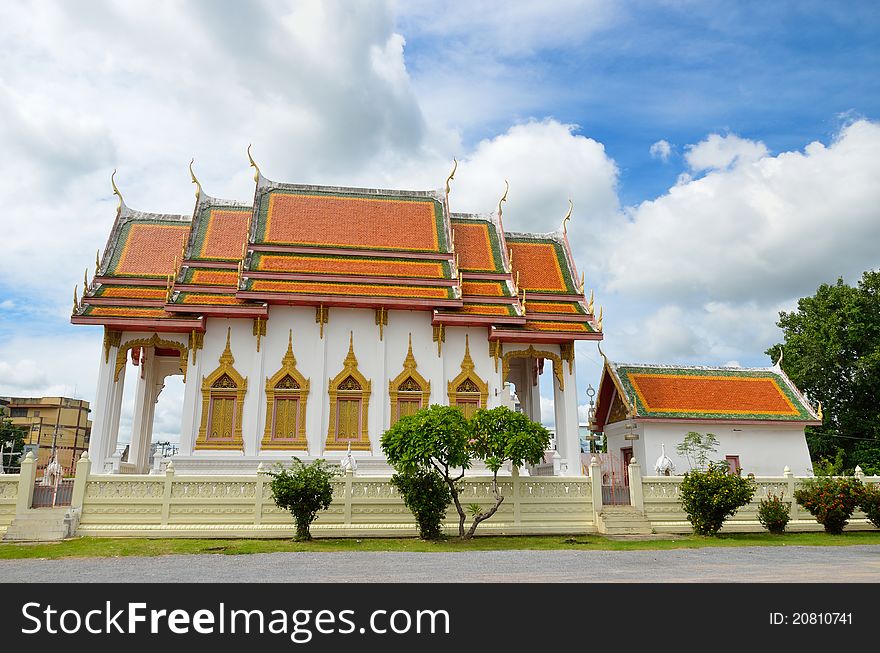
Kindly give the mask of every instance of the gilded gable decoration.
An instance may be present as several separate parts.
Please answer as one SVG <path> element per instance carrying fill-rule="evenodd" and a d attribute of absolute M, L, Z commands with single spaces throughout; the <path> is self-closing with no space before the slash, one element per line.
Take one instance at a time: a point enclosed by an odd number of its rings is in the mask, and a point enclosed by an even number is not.
<path fill-rule="evenodd" d="M 201 421 L 194 449 L 230 449 L 239 450 L 243 448 L 242 425 L 244 398 L 247 391 L 247 378 L 240 375 L 234 367 L 234 360 L 230 344 L 231 328 L 227 328 L 226 346 L 219 359 L 219 366 L 207 376 L 202 378 L 202 402 Z"/>
<path fill-rule="evenodd" d="M 259 352 L 260 350 L 261 337 L 265 337 L 266 333 L 267 321 L 260 317 L 254 318 L 253 327 L 253 334 L 256 338 L 256 351 Z"/>
<path fill-rule="evenodd" d="M 434 342 L 437 342 L 438 352 L 438 357 L 440 357 L 442 352 L 442 344 L 445 340 L 445 327 L 443 324 L 433 325 L 433 334 L 432 338 Z"/>
<path fill-rule="evenodd" d="M 562 360 L 560 356 L 552 352 L 544 350 L 536 350 L 531 344 L 528 349 L 511 351 L 504 354 L 502 366 L 502 379 L 506 380 L 510 370 L 510 360 L 514 358 L 539 358 L 550 359 L 553 363 L 553 373 L 559 385 L 559 390 L 564 390 L 564 381 L 562 364 Z"/>
<path fill-rule="evenodd" d="M 297 449 L 308 449 L 306 433 L 306 407 L 311 383 L 296 369 L 296 360 L 292 348 L 292 330 L 290 330 L 287 350 L 281 361 L 281 368 L 270 378 L 266 378 L 266 422 L 261 446 L 263 450 Z"/>
<path fill-rule="evenodd" d="M 574 348 L 574 342 L 560 343 L 560 353 L 561 359 L 569 363 L 568 364 L 569 374 L 573 373 L 573 366 L 575 357 Z"/>
<path fill-rule="evenodd" d="M 320 338 L 323 339 L 324 325 L 329 322 L 329 309 L 321 304 L 320 306 L 316 307 L 316 316 L 315 320 L 319 325 L 319 330 Z"/>
<path fill-rule="evenodd" d="M 498 362 L 501 357 L 503 353 L 503 349 L 502 342 L 498 340 L 488 340 L 489 352 L 489 356 L 493 358 L 494 364 L 494 370 L 497 374 L 498 370 Z"/>
<path fill-rule="evenodd" d="M 199 332 L 195 330 L 192 330 L 189 335 L 188 342 L 188 347 L 192 352 L 192 359 L 195 364 L 197 356 L 197 351 L 203 348 L 204 342 L 204 332 Z"/>
<path fill-rule="evenodd" d="M 459 406 L 466 417 L 470 418 L 477 409 L 486 408 L 488 395 L 488 383 L 482 380 L 475 372 L 475 366 L 469 350 L 469 338 L 466 333 L 466 343 L 464 356 L 462 361 L 460 374 L 447 384 L 449 406 Z"/>
<path fill-rule="evenodd" d="M 353 349 L 353 332 L 350 332 L 350 344 L 348 353 L 343 362 L 343 368 L 336 376 L 329 380 L 328 389 L 330 406 L 328 431 L 325 450 L 346 450 L 349 445 L 356 450 L 369 450 L 368 412 L 371 389 L 371 382 L 358 370 L 358 362 Z"/>
<path fill-rule="evenodd" d="M 103 343 L 105 359 L 105 364 L 109 364 L 110 347 L 120 347 L 122 332 L 120 331 L 113 330 L 105 326 L 104 329 L 104 338 Z"/>
<path fill-rule="evenodd" d="M 416 412 L 420 409 L 427 407 L 430 401 L 430 382 L 423 377 L 416 371 L 417 365 L 412 349 L 411 333 L 409 337 L 408 351 L 403 364 L 403 370 L 394 379 L 389 381 L 389 391 L 391 412 L 390 425 L 394 424 L 402 417 Z"/>
<path fill-rule="evenodd" d="M 380 341 L 384 340 L 383 339 L 383 332 L 384 326 L 387 326 L 388 322 L 388 311 L 383 306 L 375 310 L 375 322 L 379 327 L 379 331 Z"/>
<path fill-rule="evenodd" d="M 183 379 L 185 383 L 188 360 L 188 348 L 180 342 L 166 340 L 159 338 L 158 334 L 154 334 L 149 338 L 134 339 L 127 341 L 122 345 L 118 347 L 114 377 L 114 381 L 118 381 L 120 373 L 125 368 L 128 351 L 134 348 L 145 347 L 152 347 L 166 349 L 174 349 L 179 352 L 180 362 L 180 370 L 183 375 Z"/>

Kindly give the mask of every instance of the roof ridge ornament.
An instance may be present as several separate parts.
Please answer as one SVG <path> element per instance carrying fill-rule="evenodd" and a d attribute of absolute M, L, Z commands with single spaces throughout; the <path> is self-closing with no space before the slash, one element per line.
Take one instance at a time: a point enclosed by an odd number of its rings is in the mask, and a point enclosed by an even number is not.
<path fill-rule="evenodd" d="M 95 270 L 95 275 L 93 276 L 98 276 L 100 272 L 100 249 L 98 249 L 97 251 L 96 249 Z"/>
<path fill-rule="evenodd" d="M 73 304 L 72 313 L 76 313 L 77 312 L 79 308 L 79 304 L 77 294 L 77 290 L 78 286 L 76 285 L 75 284 L 73 295 Z"/>
<path fill-rule="evenodd" d="M 191 180 L 196 186 L 196 191 L 195 196 L 197 200 L 200 198 L 202 191 L 202 187 L 195 175 L 193 169 L 194 158 L 192 158 L 189 165 L 189 169 L 191 176 Z"/>
<path fill-rule="evenodd" d="M 123 197 L 117 186 L 115 182 L 115 175 L 117 171 L 115 167 L 111 175 L 111 185 L 113 190 L 113 194 L 118 197 L 117 218 L 121 213 L 122 209 L 125 205 Z"/>
<path fill-rule="evenodd" d="M 784 352 L 784 348 L 780 345 L 780 353 L 778 358 L 774 366 L 775 367 L 780 369 L 781 371 L 781 363 L 783 359 Z"/>
<path fill-rule="evenodd" d="M 600 306 L 600 309 L 597 323 L 598 331 L 602 332 L 603 316 L 603 308 L 604 307 Z"/>
<path fill-rule="evenodd" d="M 454 180 L 454 175 L 457 169 L 457 160 L 454 156 L 454 165 L 452 170 L 446 180 L 445 185 L 445 194 L 447 206 L 448 209 L 448 197 L 451 190 L 450 185 L 450 181 Z"/>
<path fill-rule="evenodd" d="M 562 224 L 563 235 L 567 235 L 567 222 L 571 220 L 571 216 L 573 208 L 573 203 L 570 197 L 568 200 L 569 204 L 569 208 L 567 213 L 563 219 Z"/>
<path fill-rule="evenodd" d="M 507 179 L 505 179 L 505 191 L 498 203 L 498 207 L 497 211 L 499 222 L 500 224 L 502 221 L 502 217 L 503 213 L 502 208 L 502 203 L 507 201 L 507 197 L 509 189 L 509 183 Z"/>
<path fill-rule="evenodd" d="M 261 175 L 260 169 L 255 162 L 251 154 L 251 150 L 252 144 L 248 144 L 247 153 L 250 165 L 252 167 L 255 169 L 254 177 L 254 181 L 258 183 Z"/>

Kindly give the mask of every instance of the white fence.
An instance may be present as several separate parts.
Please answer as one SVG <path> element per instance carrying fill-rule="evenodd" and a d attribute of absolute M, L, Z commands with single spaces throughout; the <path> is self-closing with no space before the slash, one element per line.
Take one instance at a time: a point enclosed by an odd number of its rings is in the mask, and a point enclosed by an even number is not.
<path fill-rule="evenodd" d="M 78 535 L 121 537 L 291 537 L 294 533 L 292 516 L 274 506 L 267 475 L 193 476 L 176 475 L 172 463 L 163 475 L 90 474 L 91 463 L 86 455 L 77 464 L 71 508 L 79 514 Z M 602 505 L 601 483 L 591 484 L 591 477 L 533 477 L 514 475 L 500 480 L 500 489 L 505 499 L 497 513 L 478 528 L 482 534 L 579 534 L 596 532 Z M 311 530 L 316 537 L 412 536 L 417 533 L 414 519 L 387 477 L 360 477 L 349 474 L 333 482 L 334 497 L 329 510 L 321 513 Z M 688 533 L 692 529 L 679 503 L 680 477 L 642 477 L 637 462 L 628 467 L 631 506 L 642 513 L 655 533 Z M 725 526 L 724 531 L 762 532 L 756 516 L 758 501 L 769 493 L 781 494 L 791 506 L 790 530 L 821 530 L 821 526 L 792 500 L 795 488 L 805 480 L 787 473 L 780 477 L 757 477 L 758 489 L 752 502 L 737 512 Z M 16 516 L 31 511 L 35 472 L 34 460 L 24 460 L 20 475 L 0 475 L 0 535 Z M 465 477 L 461 503 L 488 506 L 494 504 L 490 477 Z M 873 529 L 861 513 L 851 519 L 849 529 Z M 450 507 L 446 524 L 447 533 L 457 533 L 457 513 Z M 864 483 L 880 484 L 880 477 L 861 477 Z M 598 464 L 590 470 L 599 476 Z"/>

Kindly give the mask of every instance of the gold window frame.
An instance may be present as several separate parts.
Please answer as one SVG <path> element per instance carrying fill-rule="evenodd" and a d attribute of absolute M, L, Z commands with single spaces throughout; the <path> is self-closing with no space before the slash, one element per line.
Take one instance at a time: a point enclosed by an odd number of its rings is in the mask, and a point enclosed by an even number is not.
<path fill-rule="evenodd" d="M 466 381 L 470 380 L 477 389 L 479 400 L 478 408 L 485 409 L 487 405 L 488 391 L 488 383 L 479 377 L 475 372 L 475 365 L 471 357 L 469 349 L 469 339 L 466 333 L 466 343 L 464 356 L 461 365 L 461 372 L 452 380 L 448 382 L 447 388 L 449 405 L 456 406 L 459 399 L 469 399 L 476 396 L 476 393 L 466 392 L 468 393 L 459 392 L 458 388 Z"/>
<path fill-rule="evenodd" d="M 234 368 L 234 358 L 231 351 L 230 340 L 231 328 L 227 329 L 226 347 L 219 358 L 220 365 L 207 376 L 203 376 L 201 389 L 202 395 L 202 410 L 199 430 L 194 448 L 198 450 L 243 450 L 242 423 L 244 400 L 247 390 L 247 378 L 240 375 Z M 225 398 L 229 395 L 234 395 L 233 402 L 234 423 L 232 440 L 220 442 L 209 440 L 207 436 L 212 394 Z M 236 385 L 234 392 L 226 391 L 218 391 L 211 386 L 224 375 L 228 375 Z"/>
<path fill-rule="evenodd" d="M 412 339 L 410 333 L 409 338 L 408 351 L 403 364 L 403 370 L 393 379 L 389 381 L 390 413 L 390 426 L 392 426 L 400 419 L 399 410 L 401 395 L 410 396 L 419 396 L 421 409 L 427 407 L 430 401 L 430 382 L 417 372 L 417 363 L 412 352 Z M 400 389 L 409 378 L 413 380 L 421 388 L 420 392 L 404 391 Z"/>
<path fill-rule="evenodd" d="M 264 434 L 261 443 L 261 450 L 308 450 L 306 431 L 306 408 L 311 382 L 296 369 L 296 359 L 292 350 L 292 330 L 290 330 L 287 350 L 282 360 L 280 369 L 271 377 L 267 377 L 265 389 L 266 397 L 266 420 Z M 278 440 L 273 438 L 277 394 L 285 398 L 296 396 L 297 406 L 296 422 L 297 426 L 296 438 L 289 440 Z M 278 384 L 287 376 L 291 377 L 300 388 L 292 390 L 276 388 Z"/>
<path fill-rule="evenodd" d="M 368 426 L 368 413 L 371 390 L 371 382 L 358 369 L 358 364 L 353 347 L 353 332 L 350 332 L 350 344 L 348 353 L 343 362 L 343 368 L 336 376 L 329 380 L 328 387 L 329 401 L 330 405 L 328 430 L 325 445 L 325 450 L 346 450 L 350 444 L 352 450 L 371 450 Z M 344 397 L 352 397 L 356 394 L 360 396 L 360 431 L 358 440 L 341 442 L 337 438 L 336 428 L 338 405 L 340 394 Z M 361 391 L 352 391 L 340 390 L 339 386 L 351 376 L 361 387 Z"/>

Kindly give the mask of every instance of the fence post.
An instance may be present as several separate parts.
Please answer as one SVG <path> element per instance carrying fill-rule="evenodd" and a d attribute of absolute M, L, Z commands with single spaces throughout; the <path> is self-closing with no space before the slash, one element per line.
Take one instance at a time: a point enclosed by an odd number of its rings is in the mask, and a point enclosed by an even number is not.
<path fill-rule="evenodd" d="M 787 481 L 790 504 L 790 510 L 789 515 L 791 520 L 794 521 L 799 519 L 799 507 L 795 499 L 794 494 L 796 487 L 796 481 L 789 466 L 784 466 L 783 475 Z"/>
<path fill-rule="evenodd" d="M 344 495 L 344 526 L 351 526 L 352 514 L 352 492 L 353 478 L 354 474 L 353 469 L 349 466 L 346 470 L 345 474 Z"/>
<path fill-rule="evenodd" d="M 161 525 L 167 525 L 169 521 L 170 511 L 170 503 L 172 491 L 172 487 L 175 473 L 173 462 L 171 459 L 166 467 L 165 473 L 166 477 L 165 482 L 162 502 L 161 521 Z"/>
<path fill-rule="evenodd" d="M 84 498 L 91 468 L 91 461 L 86 450 L 77 461 L 71 501 L 71 509 L 81 509 L 84 502 Z"/>
<path fill-rule="evenodd" d="M 520 484 L 521 485 L 519 470 L 518 466 L 513 465 L 511 471 L 513 491 L 513 510 L 514 526 L 519 527 L 521 524 Z"/>
<path fill-rule="evenodd" d="M 632 458 L 628 466 L 628 473 L 630 492 L 630 505 L 640 511 L 644 512 L 644 505 L 642 479 L 640 465 L 635 458 Z"/>
<path fill-rule="evenodd" d="M 590 476 L 592 497 L 592 501 L 594 517 L 594 523 L 598 523 L 598 515 L 601 511 L 602 507 L 602 481 L 601 466 L 597 457 L 593 456 L 590 463 Z"/>
<path fill-rule="evenodd" d="M 262 515 L 262 504 L 264 481 L 264 466 L 263 462 L 259 462 L 257 469 L 257 478 L 255 490 L 254 520 L 254 524 L 258 526 L 261 525 Z"/>
<path fill-rule="evenodd" d="M 29 451 L 20 465 L 19 480 L 16 508 L 16 515 L 25 514 L 32 505 L 36 472 L 36 461 L 32 452 Z"/>
<path fill-rule="evenodd" d="M 860 481 L 863 481 L 865 475 L 862 469 L 858 464 L 855 468 L 854 473 L 855 478 Z"/>

